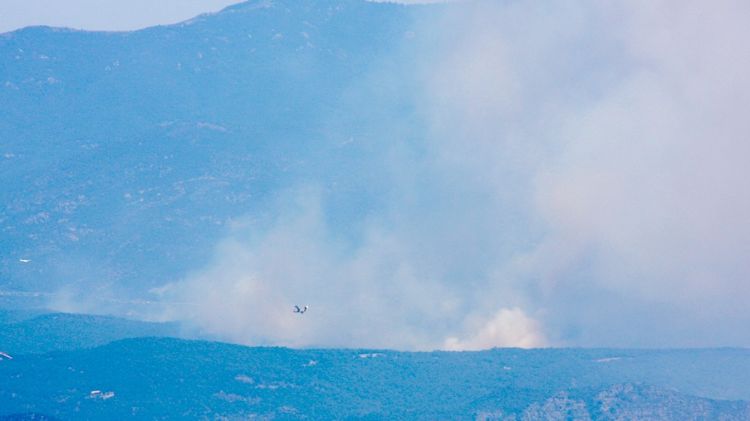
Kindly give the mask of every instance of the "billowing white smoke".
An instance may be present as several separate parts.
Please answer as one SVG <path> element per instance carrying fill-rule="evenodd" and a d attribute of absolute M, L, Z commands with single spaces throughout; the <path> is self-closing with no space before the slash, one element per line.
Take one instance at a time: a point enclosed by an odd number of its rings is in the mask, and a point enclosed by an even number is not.
<path fill-rule="evenodd" d="M 445 326 L 462 315 L 457 308 L 460 300 L 433 278 L 431 256 L 423 254 L 404 234 L 372 224 L 360 246 L 351 251 L 333 237 L 323 218 L 319 189 L 307 187 L 285 193 L 278 208 L 282 212 L 270 228 L 254 239 L 228 240 L 218 247 L 216 263 L 181 282 L 161 288 L 158 293 L 169 300 L 187 304 L 173 307 L 171 317 L 188 320 L 210 332 L 240 343 L 298 346 L 358 346 L 420 349 L 435 348 L 441 339 L 424 326 Z M 292 305 L 310 305 L 305 315 L 294 314 Z M 425 238 L 414 238 L 418 242 Z"/>
<path fill-rule="evenodd" d="M 618 81 L 606 87 L 596 102 L 568 117 L 560 131 L 560 147 L 550 165 L 535 176 L 536 208 L 549 226 L 549 233 L 538 248 L 533 261 L 544 271 L 540 276 L 551 291 L 576 287 L 577 279 L 559 275 L 563 271 L 588 271 L 593 288 L 604 290 L 619 307 L 620 314 L 586 314 L 587 320 L 579 320 L 582 341 L 591 344 L 603 341 L 655 345 L 749 344 L 749 335 L 738 335 L 750 317 L 744 303 L 750 292 L 750 262 L 750 192 L 747 188 L 750 121 L 743 115 L 750 104 L 750 81 L 744 76 L 750 69 L 750 48 L 740 41 L 750 34 L 744 22 L 750 15 L 750 4 L 725 0 L 711 4 L 692 2 L 627 2 L 601 12 L 615 24 L 611 30 L 620 42 L 626 71 Z M 568 317 L 581 317 L 582 312 L 563 298 L 551 305 Z M 562 254 L 570 257 L 552 266 L 547 264 Z M 613 333 L 606 333 L 616 324 L 621 324 Z M 592 300 L 599 299 L 596 294 L 588 293 Z M 623 300 L 638 301 L 623 306 Z M 622 319 L 634 321 L 623 326 Z"/>
<path fill-rule="evenodd" d="M 324 193 L 305 187 L 281 197 L 277 222 L 250 241 L 239 235 L 219 246 L 213 266 L 167 288 L 167 296 L 196 304 L 175 313 L 174 318 L 187 318 L 207 330 L 239 342 L 296 345 L 472 349 L 500 346 L 585 345 L 659 346 L 710 345 L 749 345 L 750 247 L 750 141 L 750 77 L 750 3 L 739 1 L 691 1 L 541 2 L 463 3 L 449 7 L 445 16 L 417 27 L 409 48 L 421 58 L 424 86 L 417 102 L 431 124 L 426 156 L 393 161 L 393 201 L 385 211 L 364 217 L 362 239 L 354 248 L 339 238 L 325 219 Z M 309 312 L 301 317 L 291 313 L 291 304 L 310 304 Z"/>
<path fill-rule="evenodd" d="M 546 344 L 538 322 L 526 316 L 522 310 L 518 308 L 511 309 L 500 309 L 493 318 L 475 327 L 476 333 L 472 336 L 465 339 L 450 337 L 445 340 L 444 348 L 448 350 L 481 350 L 496 347 L 519 347 L 526 348 L 539 347 Z"/>

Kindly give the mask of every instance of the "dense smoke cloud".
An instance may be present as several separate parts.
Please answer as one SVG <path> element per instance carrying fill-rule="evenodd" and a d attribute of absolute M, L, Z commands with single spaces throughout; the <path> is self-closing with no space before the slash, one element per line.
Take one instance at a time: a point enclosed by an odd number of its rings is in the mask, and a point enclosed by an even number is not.
<path fill-rule="evenodd" d="M 740 1 L 580 2 L 566 4 L 519 2 L 458 3 L 444 8 L 445 13 L 428 22 L 418 22 L 405 50 L 419 62 L 417 79 L 423 81 L 413 98 L 428 126 L 421 154 L 400 153 L 382 134 L 387 166 L 389 204 L 362 215 L 355 243 L 342 239 L 340 228 L 329 222 L 326 189 L 313 183 L 282 193 L 270 208 L 279 216 L 268 225 L 239 230 L 218 247 L 213 265 L 159 291 L 167 298 L 194 303 L 188 310 L 175 307 L 170 314 L 227 339 L 252 344 L 390 347 L 412 349 L 474 349 L 498 346 L 590 345 L 651 346 L 750 345 L 750 313 L 744 304 L 750 292 L 750 189 L 749 143 L 750 65 L 749 29 L 750 5 Z M 291 313 L 291 304 L 311 304 L 310 312 L 301 318 Z"/>

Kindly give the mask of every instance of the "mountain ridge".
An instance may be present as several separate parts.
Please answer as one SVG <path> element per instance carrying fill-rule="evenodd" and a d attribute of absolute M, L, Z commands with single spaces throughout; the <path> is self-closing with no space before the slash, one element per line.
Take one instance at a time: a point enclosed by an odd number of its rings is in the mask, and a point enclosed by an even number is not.
<path fill-rule="evenodd" d="M 642 361 L 613 371 L 598 360 L 612 355 L 612 351 L 584 350 L 536 350 L 502 349 L 472 352 L 400 352 L 383 350 L 331 349 L 294 349 L 274 347 L 249 347 L 213 342 L 164 338 L 138 338 L 121 340 L 95 348 L 16 356 L 13 360 L 0 362 L 0 375 L 10 380 L 0 386 L 0 405 L 6 413 L 37 412 L 64 419 L 73 417 L 99 418 L 116 415 L 120 418 L 178 416 L 275 417 L 286 419 L 316 418 L 467 419 L 531 420 L 536 419 L 745 419 L 750 408 L 747 401 L 699 397 L 687 373 L 686 361 L 732 368 L 737 380 L 742 376 L 739 371 L 750 369 L 750 351 L 739 352 L 745 364 L 739 364 L 725 351 L 705 351 L 711 358 L 696 351 L 686 351 L 690 358 L 667 351 L 630 351 L 635 361 Z M 704 386 L 713 383 L 717 393 L 732 380 L 723 376 L 705 377 Z M 659 376 L 672 372 L 672 380 Z"/>

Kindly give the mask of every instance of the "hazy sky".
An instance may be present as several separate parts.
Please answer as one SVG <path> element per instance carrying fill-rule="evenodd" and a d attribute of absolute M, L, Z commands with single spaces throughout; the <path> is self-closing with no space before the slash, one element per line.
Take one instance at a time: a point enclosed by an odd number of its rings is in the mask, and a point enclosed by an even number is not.
<path fill-rule="evenodd" d="M 188 19 L 202 13 L 217 11 L 229 5 L 241 2 L 237 0 L 3 0 L 0 4 L 0 32 L 6 32 L 28 26 L 39 25 L 58 26 L 92 30 L 131 30 L 161 24 L 173 23 Z"/>

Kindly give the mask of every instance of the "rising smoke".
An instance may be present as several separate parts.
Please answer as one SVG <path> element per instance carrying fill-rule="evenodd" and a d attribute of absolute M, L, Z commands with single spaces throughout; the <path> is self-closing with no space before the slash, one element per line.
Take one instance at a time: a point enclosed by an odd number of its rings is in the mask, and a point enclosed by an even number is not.
<path fill-rule="evenodd" d="M 185 320 L 220 337 L 247 344 L 385 347 L 405 349 L 476 349 L 504 346 L 528 347 L 554 345 L 636 346 L 750 345 L 750 313 L 745 305 L 750 292 L 750 188 L 749 144 L 750 75 L 750 3 L 730 0 L 714 2 L 682 1 L 475 2 L 454 4 L 418 23 L 404 48 L 417 62 L 418 89 L 409 93 L 427 125 L 420 153 L 403 153 L 383 134 L 384 172 L 388 180 L 387 205 L 361 215 L 354 242 L 342 238 L 340 227 L 330 221 L 327 188 L 311 181 L 281 193 L 269 208 L 277 217 L 268 224 L 238 230 L 218 246 L 212 265 L 160 290 L 162 297 L 194 305 L 169 309 L 169 317 Z M 304 318 L 291 313 L 292 304 L 310 304 Z M 379 79 L 376 68 L 368 81 Z M 389 105 L 381 99 L 373 107 Z"/>

